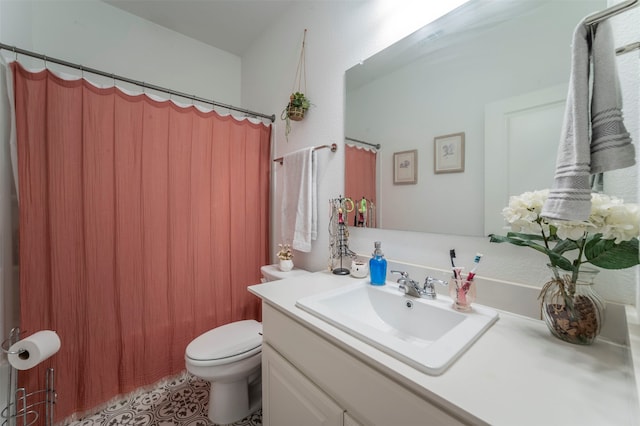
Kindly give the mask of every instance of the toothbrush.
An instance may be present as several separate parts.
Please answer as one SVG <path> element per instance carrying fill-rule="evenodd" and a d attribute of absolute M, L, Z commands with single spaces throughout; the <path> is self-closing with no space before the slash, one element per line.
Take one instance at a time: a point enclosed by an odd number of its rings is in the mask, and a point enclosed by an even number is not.
<path fill-rule="evenodd" d="M 476 274 L 477 269 L 479 265 L 480 261 L 483 256 L 483 254 L 479 253 L 477 253 L 474 259 L 474 265 L 472 269 L 469 273 L 467 277 L 466 281 L 462 287 L 462 288 L 465 292 L 465 293 L 469 290 L 471 283 L 473 280 Z"/>
<path fill-rule="evenodd" d="M 456 279 L 458 278 L 458 274 L 456 270 L 456 267 L 454 262 L 454 258 L 456 258 L 455 249 L 450 249 L 450 257 L 451 265 L 453 270 L 454 278 Z"/>
<path fill-rule="evenodd" d="M 475 275 L 481 259 L 484 255 L 480 253 L 476 253 L 476 255 L 474 259 L 474 265 L 472 269 L 469 273 L 467 279 L 468 282 L 472 281 Z"/>

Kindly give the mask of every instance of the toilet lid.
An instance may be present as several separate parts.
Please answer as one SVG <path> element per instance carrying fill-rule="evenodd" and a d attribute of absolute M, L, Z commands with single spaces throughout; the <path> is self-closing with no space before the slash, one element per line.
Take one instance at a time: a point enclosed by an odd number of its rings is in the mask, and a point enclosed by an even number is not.
<path fill-rule="evenodd" d="M 186 348 L 186 354 L 189 358 L 203 361 L 221 359 L 236 356 L 253 350 L 261 346 L 262 342 L 262 324 L 254 320 L 244 320 L 227 324 L 213 329 L 201 335 L 192 341 Z"/>

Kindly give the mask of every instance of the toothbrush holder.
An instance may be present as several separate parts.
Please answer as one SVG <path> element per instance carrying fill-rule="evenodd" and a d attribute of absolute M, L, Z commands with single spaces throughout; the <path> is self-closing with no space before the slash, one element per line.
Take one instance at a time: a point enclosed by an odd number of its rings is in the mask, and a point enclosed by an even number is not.
<path fill-rule="evenodd" d="M 451 278 L 449 282 L 449 294 L 453 301 L 452 307 L 456 310 L 464 312 L 470 311 L 472 303 L 476 300 L 476 285 L 473 280 L 469 281 L 467 279 L 467 274 L 462 274 L 457 278 Z"/>

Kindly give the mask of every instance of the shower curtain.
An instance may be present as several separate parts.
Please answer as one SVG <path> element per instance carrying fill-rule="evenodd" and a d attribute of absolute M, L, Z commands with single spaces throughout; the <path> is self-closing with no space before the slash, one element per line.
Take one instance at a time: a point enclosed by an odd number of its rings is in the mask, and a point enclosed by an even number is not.
<path fill-rule="evenodd" d="M 98 88 L 85 80 L 65 80 L 46 70 L 32 74 L 15 62 L 11 65 L 15 92 L 19 180 L 21 328 L 29 334 L 42 329 L 54 329 L 63 342 L 59 352 L 36 368 L 21 373 L 21 384 L 31 390 L 44 388 L 44 368 L 56 368 L 57 420 L 100 405 L 117 396 L 184 370 L 184 349 L 193 338 L 211 328 L 240 319 L 261 319 L 259 299 L 248 292 L 246 286 L 260 282 L 260 266 L 268 262 L 270 126 L 179 106 L 170 101 L 160 102 L 145 95 L 131 96 L 114 87 Z"/>
<path fill-rule="evenodd" d="M 356 204 L 364 197 L 369 201 L 376 205 L 376 184 L 377 180 L 376 169 L 377 153 L 375 150 L 347 144 L 345 146 L 345 196 L 352 199 Z M 371 227 L 377 227 L 376 222 L 367 224 Z"/>

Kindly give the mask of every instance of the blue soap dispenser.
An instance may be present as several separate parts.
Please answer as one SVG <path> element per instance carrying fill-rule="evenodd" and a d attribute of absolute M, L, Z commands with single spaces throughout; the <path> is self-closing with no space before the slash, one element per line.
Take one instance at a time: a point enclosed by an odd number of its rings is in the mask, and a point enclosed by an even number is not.
<path fill-rule="evenodd" d="M 381 249 L 381 242 L 377 240 L 374 244 L 375 249 L 369 262 L 370 281 L 372 285 L 384 285 L 386 280 L 387 261 L 386 260 Z"/>

